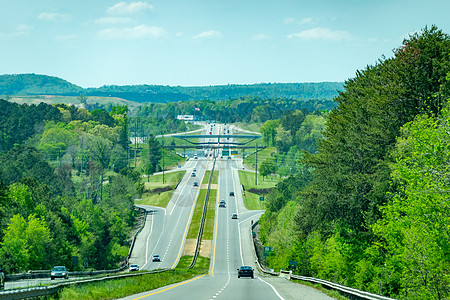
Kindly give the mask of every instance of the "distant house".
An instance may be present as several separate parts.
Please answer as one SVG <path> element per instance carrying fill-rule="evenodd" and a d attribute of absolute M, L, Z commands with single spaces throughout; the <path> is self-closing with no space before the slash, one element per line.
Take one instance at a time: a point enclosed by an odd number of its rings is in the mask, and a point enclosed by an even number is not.
<path fill-rule="evenodd" d="M 194 117 L 194 115 L 178 115 L 177 118 L 179 120 L 190 121 L 194 121 Z M 195 116 L 196 117 L 195 119 L 197 119 L 197 116 Z"/>

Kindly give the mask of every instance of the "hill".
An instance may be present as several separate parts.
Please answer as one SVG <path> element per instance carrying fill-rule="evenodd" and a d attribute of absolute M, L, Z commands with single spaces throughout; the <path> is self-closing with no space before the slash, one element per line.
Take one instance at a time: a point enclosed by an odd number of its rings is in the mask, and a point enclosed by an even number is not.
<path fill-rule="evenodd" d="M 0 75 L 0 95 L 22 96 L 31 95 L 43 95 L 76 96 L 81 95 L 103 97 L 115 97 L 138 102 L 154 102 L 163 103 L 181 101 L 204 100 L 214 100 L 212 101 L 233 99 L 245 96 L 258 96 L 262 98 L 277 98 L 300 99 L 306 100 L 313 99 L 331 99 L 338 95 L 338 90 L 343 90 L 343 83 L 337 82 L 305 83 L 268 83 L 244 85 L 226 85 L 193 87 L 150 85 L 131 85 L 119 86 L 115 85 L 103 86 L 99 88 L 89 88 L 85 89 L 60 78 L 51 76 L 34 74 L 17 74 L 15 75 Z"/>

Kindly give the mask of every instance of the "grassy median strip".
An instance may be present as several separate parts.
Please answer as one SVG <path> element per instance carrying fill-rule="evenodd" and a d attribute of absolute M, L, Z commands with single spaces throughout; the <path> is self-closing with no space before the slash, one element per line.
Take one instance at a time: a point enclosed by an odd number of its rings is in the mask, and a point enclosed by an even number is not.
<path fill-rule="evenodd" d="M 71 286 L 63 289 L 56 294 L 47 297 L 44 299 L 60 299 L 64 300 L 83 299 L 91 299 L 95 300 L 100 299 L 115 299 L 152 290 L 172 284 L 184 281 L 208 272 L 210 260 L 209 258 L 199 257 L 193 269 L 186 269 L 192 261 L 192 257 L 182 257 L 177 267 L 173 270 L 152 274 L 144 274 L 140 276 L 136 276 L 119 279 L 114 279 L 93 283 L 89 283 Z"/>
<path fill-rule="evenodd" d="M 205 224 L 203 234 L 203 240 L 212 240 L 213 238 L 214 224 L 215 214 L 217 191 L 216 189 L 211 189 L 210 192 L 207 206 L 207 210 Z M 214 172 L 217 173 L 219 172 Z"/>
<path fill-rule="evenodd" d="M 204 201 L 206 196 L 207 189 L 201 189 L 199 193 L 198 197 L 194 211 L 189 229 L 187 236 L 187 239 L 196 239 L 198 235 L 201 220 L 203 212 Z"/>

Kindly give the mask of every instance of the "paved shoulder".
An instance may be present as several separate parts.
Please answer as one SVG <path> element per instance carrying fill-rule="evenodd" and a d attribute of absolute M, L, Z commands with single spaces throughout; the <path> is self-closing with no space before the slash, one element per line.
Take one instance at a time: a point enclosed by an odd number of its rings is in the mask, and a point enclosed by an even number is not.
<path fill-rule="evenodd" d="M 270 277 L 261 276 L 260 278 L 267 283 L 271 285 L 276 289 L 283 299 L 287 300 L 291 299 L 300 300 L 327 300 L 336 299 L 329 296 L 314 288 L 304 285 L 292 282 L 284 278 Z"/>

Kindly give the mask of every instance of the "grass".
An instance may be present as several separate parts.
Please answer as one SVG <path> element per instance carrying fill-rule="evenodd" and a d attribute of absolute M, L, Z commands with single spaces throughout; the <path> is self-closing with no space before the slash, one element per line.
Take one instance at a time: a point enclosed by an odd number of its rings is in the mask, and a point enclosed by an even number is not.
<path fill-rule="evenodd" d="M 273 159 L 272 153 L 273 153 L 277 151 L 275 147 L 268 147 L 266 148 L 258 151 L 257 155 L 258 167 L 259 168 L 261 163 L 265 160 L 268 159 Z M 256 160 L 255 149 L 247 149 L 246 154 L 246 156 L 244 160 L 244 165 L 249 169 L 255 170 L 256 163 L 255 165 Z M 254 145 L 255 141 L 250 143 L 248 144 L 250 145 Z M 260 146 L 263 144 L 259 143 L 257 144 Z"/>
<path fill-rule="evenodd" d="M 194 211 L 189 229 L 186 239 L 193 239 L 197 238 L 200 226 L 203 210 L 204 202 L 206 195 L 206 189 L 201 189 L 199 193 Z"/>
<path fill-rule="evenodd" d="M 260 197 L 265 195 L 261 194 L 256 194 L 248 191 L 253 188 L 256 189 L 260 189 L 271 188 L 275 186 L 279 182 L 279 178 L 275 177 L 271 177 L 263 179 L 263 178 L 259 173 L 257 176 L 258 185 L 255 184 L 255 172 L 248 172 L 240 170 L 238 172 L 241 184 L 243 184 L 245 188 L 245 193 L 243 196 L 244 203 L 247 209 L 252 210 L 256 210 L 265 209 L 264 202 L 260 201 Z"/>
<path fill-rule="evenodd" d="M 202 184 L 207 184 L 209 181 L 210 176 L 211 172 L 210 170 L 207 170 L 203 179 Z M 217 171 L 216 170 L 213 174 L 212 182 L 210 183 L 214 184 L 218 184 L 218 180 L 219 172 Z"/>
<path fill-rule="evenodd" d="M 233 125 L 235 125 L 240 128 L 250 131 L 259 132 L 260 128 L 262 127 L 263 123 L 250 123 L 252 124 L 244 123 L 237 123 Z"/>
<path fill-rule="evenodd" d="M 195 266 L 191 269 L 186 269 L 192 261 L 192 257 L 183 256 L 175 269 L 159 273 L 151 274 L 147 274 L 119 279 L 106 280 L 100 282 L 75 285 L 62 289 L 58 294 L 45 298 L 48 299 L 60 299 L 64 300 L 81 299 L 91 299 L 95 300 L 100 299 L 115 299 L 124 297 L 135 294 L 153 290 L 165 286 L 190 279 L 194 277 L 208 272 L 210 262 L 210 258 L 198 257 Z"/>
<path fill-rule="evenodd" d="M 165 187 L 169 186 L 175 188 L 176 185 L 179 179 L 183 177 L 186 171 L 184 170 L 179 172 L 173 172 L 165 174 L 165 182 L 166 183 L 162 184 L 162 174 L 155 175 L 148 177 L 143 178 L 142 180 L 144 183 L 146 191 L 143 194 L 141 199 L 135 200 L 135 204 L 147 205 L 154 206 L 163 207 L 167 207 L 167 205 L 171 199 L 174 189 L 167 191 L 161 193 L 149 192 L 150 190 L 161 187 Z"/>
<path fill-rule="evenodd" d="M 206 217 L 204 229 L 203 234 L 203 239 L 206 240 L 212 240 L 213 238 L 214 225 L 215 215 L 216 202 L 217 194 L 217 190 L 215 189 L 211 189 L 210 191 L 210 195 L 208 200 Z"/>

